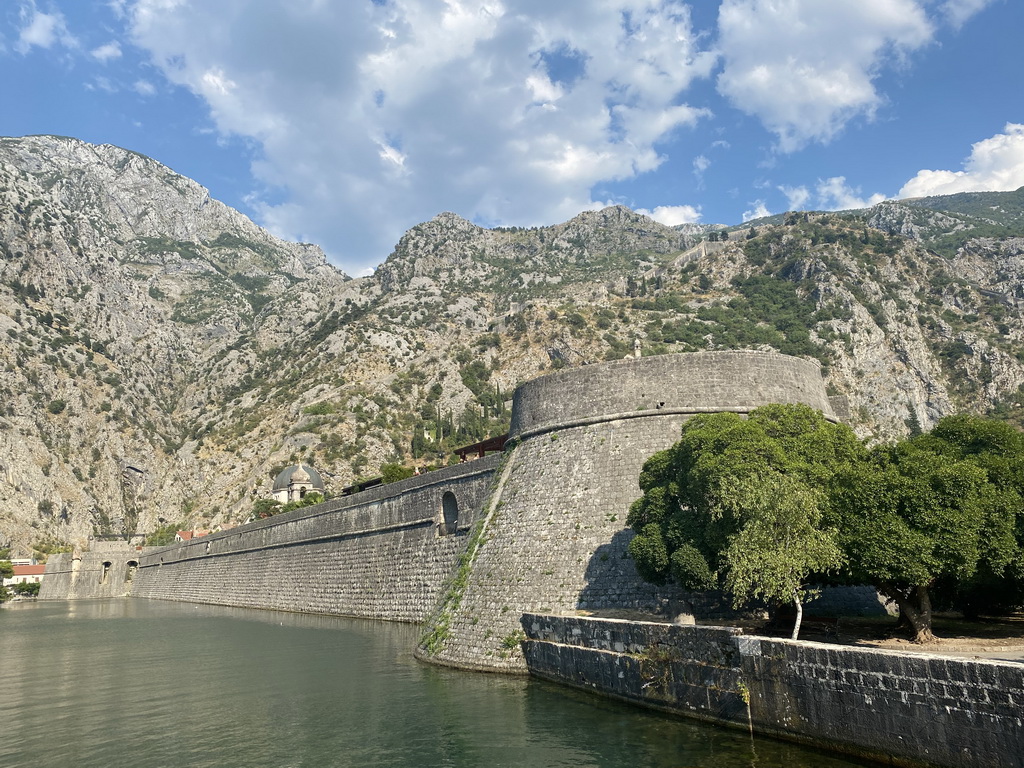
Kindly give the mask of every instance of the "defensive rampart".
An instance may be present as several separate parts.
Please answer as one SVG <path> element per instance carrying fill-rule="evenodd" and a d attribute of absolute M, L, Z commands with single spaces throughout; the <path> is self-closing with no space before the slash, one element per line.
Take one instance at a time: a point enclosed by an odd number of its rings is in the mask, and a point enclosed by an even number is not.
<path fill-rule="evenodd" d="M 652 453 L 677 441 L 681 424 L 695 414 L 720 411 L 746 412 L 766 403 L 806 403 L 833 417 L 816 363 L 768 352 L 715 352 L 630 359 L 555 373 L 524 384 L 515 392 L 510 445 L 504 455 L 462 464 L 142 555 L 128 585 L 126 564 L 120 584 L 111 581 L 121 566 L 107 567 L 107 582 L 92 572 L 108 561 L 91 552 L 77 565 L 56 561 L 44 588 L 47 598 L 130 594 L 140 597 L 417 622 L 426 619 L 429 640 L 418 653 L 437 662 L 472 668 L 526 672 L 517 641 L 519 616 L 528 611 L 557 612 L 617 608 L 661 608 L 668 599 L 683 601 L 698 619 L 720 616 L 729 611 L 714 595 L 686 595 L 661 591 L 639 579 L 625 549 L 632 534 L 624 525 L 628 507 L 638 494 L 637 481 L 642 463 Z"/>
<path fill-rule="evenodd" d="M 817 363 L 782 355 L 752 351 L 695 353 L 624 360 L 555 373 L 524 384 L 515 392 L 510 440 L 500 478 L 476 537 L 471 566 L 464 568 L 433 616 L 418 655 L 440 663 L 463 667 L 526 673 L 517 640 L 520 616 L 526 612 L 561 613 L 610 608 L 656 608 L 668 599 L 687 600 L 697 618 L 711 618 L 728 610 L 718 600 L 657 590 L 639 578 L 625 548 L 633 534 L 624 525 L 629 504 L 639 496 L 638 479 L 642 463 L 654 452 L 677 442 L 683 421 L 699 413 L 730 411 L 743 413 L 767 403 L 806 403 L 833 417 Z"/>
<path fill-rule="evenodd" d="M 424 620 L 465 546 L 469 528 L 473 525 L 488 489 L 498 457 L 490 457 L 376 488 L 312 507 L 286 513 L 143 555 L 131 589 L 132 597 L 139 597 L 416 622 Z"/>
<path fill-rule="evenodd" d="M 627 553 L 626 511 L 639 492 L 636 481 L 645 458 L 676 441 L 683 423 L 696 414 L 721 411 L 744 412 L 768 403 L 806 403 L 835 419 L 815 363 L 769 352 L 715 352 L 625 360 L 555 373 L 523 385 L 515 393 L 510 440 L 503 455 L 463 464 L 157 551 L 54 556 L 48 564 L 41 597 L 110 597 L 120 595 L 426 623 L 418 655 L 434 662 L 484 670 L 526 673 L 689 715 L 887 760 L 896 765 L 1024 767 L 1020 706 L 1024 698 L 1024 667 L 887 653 L 739 635 L 739 630 L 585 619 L 574 615 L 583 610 L 662 607 L 671 599 L 701 619 L 729 612 L 715 596 L 661 592 L 640 580 Z"/>
<path fill-rule="evenodd" d="M 55 554 L 48 558 L 45 574 L 40 587 L 39 599 L 81 599 L 119 597 L 130 594 L 143 552 L 122 546 L 118 547 L 99 547 L 97 551 Z"/>
<path fill-rule="evenodd" d="M 1024 697 L 1024 665 L 902 653 L 742 635 L 738 629 L 645 623 L 558 616 L 524 615 L 524 653 L 531 673 L 552 681 L 688 716 L 876 759 L 890 765 L 971 768 L 1024 768 L 1024 731 L 1021 708 Z"/>

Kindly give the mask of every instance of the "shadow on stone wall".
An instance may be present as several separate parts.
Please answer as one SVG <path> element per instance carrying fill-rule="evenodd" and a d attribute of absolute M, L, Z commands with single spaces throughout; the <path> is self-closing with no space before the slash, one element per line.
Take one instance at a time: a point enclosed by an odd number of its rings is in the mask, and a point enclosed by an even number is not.
<path fill-rule="evenodd" d="M 585 573 L 586 587 L 578 594 L 577 609 L 598 612 L 613 610 L 633 610 L 650 613 L 655 620 L 679 620 L 683 623 L 692 623 L 681 617 L 691 616 L 696 622 L 734 618 L 747 613 L 733 609 L 727 597 L 719 591 L 699 592 L 683 591 L 673 584 L 657 585 L 644 582 L 637 572 L 627 548 L 635 533 L 627 527 L 614 535 L 611 541 L 598 547 L 589 561 Z"/>
<path fill-rule="evenodd" d="M 577 597 L 577 608 L 583 610 L 598 611 L 610 609 L 629 609 L 655 612 L 661 610 L 665 601 L 657 586 L 645 583 L 637 574 L 633 560 L 628 554 L 627 547 L 634 534 L 631 529 L 623 529 L 613 535 L 612 540 L 597 547 L 587 564 L 584 575 L 585 585 Z"/>

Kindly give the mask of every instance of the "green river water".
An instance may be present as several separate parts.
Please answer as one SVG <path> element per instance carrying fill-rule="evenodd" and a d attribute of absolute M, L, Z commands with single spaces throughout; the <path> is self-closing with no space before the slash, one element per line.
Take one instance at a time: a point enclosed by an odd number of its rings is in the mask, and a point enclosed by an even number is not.
<path fill-rule="evenodd" d="M 738 732 L 665 716 L 533 680 L 455 671 L 421 664 L 410 655 L 419 631 L 411 626 L 325 617 L 126 599 L 122 600 L 7 604 L 0 609 L 0 765 L 4 768 L 160 768 L 166 766 L 254 767 L 329 766 L 654 766 L 670 768 L 841 768 L 861 763 Z"/>

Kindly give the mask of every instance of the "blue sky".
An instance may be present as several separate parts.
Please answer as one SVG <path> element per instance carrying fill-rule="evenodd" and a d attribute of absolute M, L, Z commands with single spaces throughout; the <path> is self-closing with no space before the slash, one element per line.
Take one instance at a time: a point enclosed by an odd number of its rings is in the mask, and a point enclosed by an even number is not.
<path fill-rule="evenodd" d="M 198 182 L 281 237 L 319 243 L 334 263 L 355 276 L 381 264 L 405 229 L 448 209 L 485 226 L 554 224 L 585 210 L 619 202 L 669 224 L 693 221 L 730 224 L 792 209 L 849 209 L 885 198 L 1024 187 L 1023 2 L 1011 0 L 387 0 L 4 0 L 0 10 L 0 135 L 62 134 L 143 152 Z"/>

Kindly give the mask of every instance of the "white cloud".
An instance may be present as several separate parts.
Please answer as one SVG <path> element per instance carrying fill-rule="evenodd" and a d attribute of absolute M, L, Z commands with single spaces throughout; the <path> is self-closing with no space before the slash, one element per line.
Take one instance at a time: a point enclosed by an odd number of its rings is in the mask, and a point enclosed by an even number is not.
<path fill-rule="evenodd" d="M 119 89 L 116 84 L 112 82 L 109 78 L 102 76 L 97 76 L 92 83 L 86 83 L 85 87 L 89 90 L 100 90 L 110 94 L 117 93 Z"/>
<path fill-rule="evenodd" d="M 818 182 L 816 189 L 818 206 L 825 210 L 845 210 L 871 207 L 885 200 L 886 196 L 880 193 L 875 193 L 867 197 L 863 197 L 860 188 L 847 185 L 845 176 L 836 176 Z"/>
<path fill-rule="evenodd" d="M 952 26 L 958 28 L 961 26 L 970 18 L 981 11 L 993 2 L 993 0 L 946 0 L 942 5 L 940 9 L 941 13 Z"/>
<path fill-rule="evenodd" d="M 783 185 L 776 188 L 787 197 L 788 210 L 847 210 L 871 207 L 886 199 L 886 195 L 875 193 L 865 197 L 860 188 L 849 185 L 844 176 L 836 176 L 825 179 L 819 179 L 814 187 L 813 192 L 804 185 L 793 187 Z"/>
<path fill-rule="evenodd" d="M 107 5 L 114 16 L 119 19 L 123 19 L 126 14 L 126 7 L 127 0 L 108 0 Z"/>
<path fill-rule="evenodd" d="M 385 3 L 295 3 L 288 0 L 265 0 L 256 14 L 245 0 L 187 3 L 177 0 L 136 0 L 126 6 L 134 43 L 148 50 L 167 78 L 205 99 L 218 132 L 258 140 L 261 159 L 252 167 L 262 182 L 288 190 L 289 203 L 259 205 L 262 221 L 284 235 L 317 241 L 354 272 L 384 258 L 405 228 L 447 209 L 487 224 L 541 224 L 565 219 L 595 204 L 590 191 L 600 182 L 629 179 L 662 165 L 664 143 L 711 114 L 683 100 L 693 80 L 709 77 L 716 60 L 692 29 L 688 7 L 679 0 L 595 0 L 586 4 L 512 0 L 396 0 Z"/>
<path fill-rule="evenodd" d="M 717 83 L 719 91 L 741 110 L 758 118 L 777 138 L 777 148 L 783 152 L 792 152 L 811 142 L 828 143 L 850 120 L 860 117 L 871 119 L 883 100 L 873 83 L 884 64 L 924 45 L 932 39 L 933 28 L 920 2 L 913 0 L 724 0 L 719 10 L 719 43 L 725 62 Z"/>
<path fill-rule="evenodd" d="M 143 79 L 139 79 L 134 83 L 132 87 L 139 95 L 146 96 L 153 96 L 157 93 L 155 86 L 150 82 Z"/>
<path fill-rule="evenodd" d="M 702 216 L 699 207 L 687 205 L 677 206 L 657 206 L 651 211 L 644 209 L 639 209 L 635 211 L 667 226 L 675 226 L 686 223 L 694 223 L 699 222 Z"/>
<path fill-rule="evenodd" d="M 788 205 L 787 210 L 794 211 L 803 210 L 811 195 L 807 188 L 802 185 L 798 187 L 781 186 L 777 188 L 787 197 Z"/>
<path fill-rule="evenodd" d="M 96 48 L 89 53 L 93 58 L 103 63 L 116 59 L 121 57 L 122 53 L 119 43 L 113 41 Z"/>
<path fill-rule="evenodd" d="M 742 214 L 742 221 L 747 222 L 755 219 L 767 217 L 772 215 L 771 211 L 766 206 L 765 201 L 759 199 L 748 203 L 753 207 Z"/>
<path fill-rule="evenodd" d="M 77 41 L 68 30 L 64 16 L 60 12 L 44 13 L 39 11 L 34 2 L 22 3 L 19 14 L 22 23 L 19 32 L 19 36 L 15 48 L 19 53 L 26 54 L 34 47 L 48 49 L 57 44 L 70 48 L 77 47 Z"/>
<path fill-rule="evenodd" d="M 970 156 L 965 161 L 961 171 L 937 170 L 922 170 L 902 187 L 897 196 L 901 198 L 949 194 L 976 191 L 1012 191 L 1024 185 L 1024 124 L 1007 123 L 1004 132 L 973 144 Z"/>

